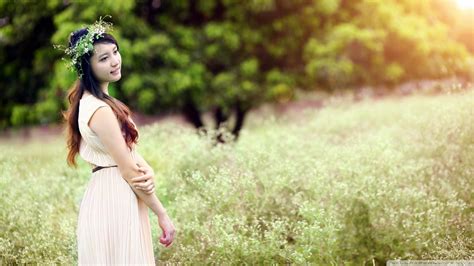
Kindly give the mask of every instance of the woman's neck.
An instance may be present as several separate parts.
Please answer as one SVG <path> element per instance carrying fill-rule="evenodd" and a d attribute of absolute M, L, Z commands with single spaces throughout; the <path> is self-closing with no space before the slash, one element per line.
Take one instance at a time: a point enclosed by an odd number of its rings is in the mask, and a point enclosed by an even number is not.
<path fill-rule="evenodd" d="M 109 95 L 108 90 L 108 88 L 109 82 L 103 82 L 105 83 L 101 83 L 100 86 L 101 90 L 107 95 Z"/>

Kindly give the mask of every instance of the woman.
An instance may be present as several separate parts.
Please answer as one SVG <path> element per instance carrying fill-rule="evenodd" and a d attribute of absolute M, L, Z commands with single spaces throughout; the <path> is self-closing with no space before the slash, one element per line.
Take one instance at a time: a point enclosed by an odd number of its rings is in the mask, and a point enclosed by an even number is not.
<path fill-rule="evenodd" d="M 112 35 L 105 33 L 111 25 L 100 20 L 93 25 L 70 34 L 69 47 L 66 52 L 72 59 L 71 64 L 80 77 L 68 95 L 70 106 L 65 116 L 68 130 L 68 164 L 76 166 L 75 158 L 77 154 L 92 165 L 92 174 L 80 206 L 77 231 L 78 257 L 78 264 L 155 264 L 148 212 L 149 207 L 157 217 L 163 233 L 159 241 L 167 247 L 173 243 L 175 229 L 163 206 L 154 194 L 154 172 L 147 162 L 134 150 L 138 139 L 138 131 L 130 116 L 130 111 L 124 104 L 110 96 L 108 92 L 108 83 L 118 81 L 121 77 L 121 58 L 118 44 Z"/>

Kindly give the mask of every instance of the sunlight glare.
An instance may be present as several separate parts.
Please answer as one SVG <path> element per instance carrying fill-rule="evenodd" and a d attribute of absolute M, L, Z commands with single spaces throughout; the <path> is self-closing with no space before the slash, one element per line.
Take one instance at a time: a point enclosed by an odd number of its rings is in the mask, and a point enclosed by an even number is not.
<path fill-rule="evenodd" d="M 465 9 L 474 9 L 474 0 L 456 0 L 457 4 L 460 7 L 458 8 Z"/>

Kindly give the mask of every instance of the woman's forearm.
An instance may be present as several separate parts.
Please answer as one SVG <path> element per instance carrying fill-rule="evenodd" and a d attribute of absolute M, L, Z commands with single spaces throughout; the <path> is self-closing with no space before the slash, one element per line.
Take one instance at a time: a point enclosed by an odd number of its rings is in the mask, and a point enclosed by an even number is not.
<path fill-rule="evenodd" d="M 162 204 L 159 200 L 155 194 L 147 194 L 141 190 L 135 188 L 130 183 L 130 185 L 132 189 L 139 198 L 144 201 L 144 202 L 157 216 L 161 216 L 167 213 L 166 212 L 166 211 Z"/>
<path fill-rule="evenodd" d="M 158 216 L 160 216 L 167 213 L 165 209 L 155 194 L 148 194 L 141 190 L 134 187 L 132 180 L 132 178 L 142 175 L 144 174 L 138 170 L 138 166 L 135 165 L 127 169 L 130 171 L 123 171 L 122 174 L 127 183 L 129 184 L 132 189 L 139 198 L 144 201 L 144 203 Z"/>
<path fill-rule="evenodd" d="M 142 167 L 148 168 L 152 170 L 153 170 L 152 168 L 138 152 L 136 154 L 136 158 L 138 165 L 140 165 Z"/>

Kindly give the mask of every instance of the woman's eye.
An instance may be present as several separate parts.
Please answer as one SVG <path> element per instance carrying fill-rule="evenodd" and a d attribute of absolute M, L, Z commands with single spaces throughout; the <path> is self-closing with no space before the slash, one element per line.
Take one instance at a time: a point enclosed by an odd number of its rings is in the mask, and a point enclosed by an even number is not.
<path fill-rule="evenodd" d="M 117 54 L 118 52 L 118 50 L 116 50 L 115 49 L 114 54 Z"/>
<path fill-rule="evenodd" d="M 106 57 L 102 58 L 99 60 L 102 62 L 106 60 L 108 58 Z"/>

